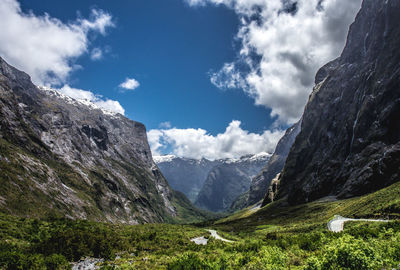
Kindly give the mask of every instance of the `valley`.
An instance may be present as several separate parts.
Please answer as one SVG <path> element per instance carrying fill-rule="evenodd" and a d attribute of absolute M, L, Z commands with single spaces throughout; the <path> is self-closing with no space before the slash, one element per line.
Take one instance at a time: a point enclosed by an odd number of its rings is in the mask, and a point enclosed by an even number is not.
<path fill-rule="evenodd" d="M 219 159 L 211 161 L 204 158 L 200 160 L 184 158 L 180 158 L 173 156 L 158 156 L 154 157 L 155 161 L 172 188 L 182 192 L 197 206 L 206 210 L 216 212 L 231 211 L 232 205 L 238 201 L 237 198 L 243 194 L 248 192 L 254 178 L 265 164 L 269 161 L 271 154 L 263 152 L 253 155 L 248 155 L 235 159 Z M 259 200 L 263 199 L 260 196 Z"/>
<path fill-rule="evenodd" d="M 149 131 L 143 123 L 128 118 L 118 102 L 94 94 L 89 100 L 87 90 L 67 88 L 81 95 L 72 97 L 60 88 L 36 85 L 28 74 L 12 66 L 0 54 L 0 269 L 106 269 L 231 270 L 322 270 L 343 269 L 365 270 L 398 269 L 400 263 L 400 0 L 364 0 L 355 20 L 350 26 L 346 43 L 340 56 L 321 67 L 316 74 L 313 88 L 301 117 L 280 123 L 283 112 L 271 107 L 271 127 L 260 134 L 241 129 L 239 120 L 232 120 L 225 132 L 214 135 L 201 128 L 177 128 L 167 121 Z M 83 19 L 66 26 L 60 21 L 46 15 L 40 20 L 73 30 L 86 40 L 90 27 L 105 35 L 101 26 Z M 277 1 L 275 6 L 282 6 L 275 14 L 289 21 L 302 12 L 306 2 Z M 289 52 L 279 54 L 279 61 L 290 60 L 298 72 L 306 70 L 297 52 Z M 254 17 L 248 17 L 242 2 L 232 1 L 232 8 L 240 14 L 242 26 Z M 121 95 L 140 86 L 140 82 L 128 78 L 119 86 Z M 323 21 L 324 8 L 329 8 L 326 1 L 317 1 L 310 10 Z M 260 102 L 237 74 L 229 84 L 243 87 Z M 234 73 L 235 66 L 225 65 L 225 72 Z M 218 74 L 213 74 L 211 83 L 219 85 Z M 288 109 L 298 101 L 295 95 L 290 104 L 283 102 Z M 335 28 L 341 19 L 334 18 L 329 26 Z M 258 15 L 262 16 L 262 7 L 252 5 Z M 246 79 L 255 82 L 260 70 Z M 251 46 L 246 44 L 240 53 L 245 55 Z M 326 33 L 312 32 L 317 39 Z M 94 17 L 107 14 L 94 10 Z M 302 85 L 306 84 L 306 74 L 302 74 Z M 255 23 L 250 27 L 261 27 L 261 22 Z M 23 19 L 33 19 L 31 13 Z M 0 10 L 6 2 L 0 2 Z"/>

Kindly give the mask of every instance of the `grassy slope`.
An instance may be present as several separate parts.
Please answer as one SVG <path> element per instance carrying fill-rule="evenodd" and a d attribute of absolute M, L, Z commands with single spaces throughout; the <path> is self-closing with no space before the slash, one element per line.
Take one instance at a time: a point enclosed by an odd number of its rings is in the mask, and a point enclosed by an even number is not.
<path fill-rule="evenodd" d="M 282 200 L 274 202 L 256 211 L 252 211 L 250 207 L 236 213 L 224 219 L 217 221 L 215 225 L 223 230 L 232 231 L 251 231 L 261 225 L 266 224 L 288 229 L 314 227 L 324 225 L 334 216 L 338 214 L 343 216 L 357 218 L 383 218 L 400 219 L 400 181 L 388 187 L 373 193 L 359 197 L 344 200 L 327 202 L 313 202 L 296 206 L 289 206 Z"/>

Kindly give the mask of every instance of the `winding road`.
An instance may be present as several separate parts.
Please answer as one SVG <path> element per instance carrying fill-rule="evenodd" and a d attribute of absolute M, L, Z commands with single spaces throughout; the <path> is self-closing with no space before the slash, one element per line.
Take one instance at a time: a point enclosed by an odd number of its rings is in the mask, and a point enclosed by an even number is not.
<path fill-rule="evenodd" d="M 344 223 L 350 221 L 356 221 L 375 222 L 389 222 L 389 220 L 371 219 L 358 219 L 346 218 L 338 215 L 334 215 L 336 216 L 331 220 L 328 222 L 327 227 L 328 225 L 328 230 L 334 232 L 339 232 L 343 231 L 344 227 Z"/>

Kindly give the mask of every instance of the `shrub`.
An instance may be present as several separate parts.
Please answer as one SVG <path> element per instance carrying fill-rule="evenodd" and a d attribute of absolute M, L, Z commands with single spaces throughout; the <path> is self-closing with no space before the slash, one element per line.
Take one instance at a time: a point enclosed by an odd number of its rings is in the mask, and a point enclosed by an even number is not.
<path fill-rule="evenodd" d="M 67 260 L 63 255 L 57 254 L 53 254 L 50 256 L 45 258 L 45 264 L 49 270 L 53 270 L 70 269 L 70 266 Z"/>
<path fill-rule="evenodd" d="M 208 264 L 208 263 L 204 261 L 195 253 L 186 253 L 181 256 L 175 259 L 170 263 L 169 262 L 167 270 L 203 270 L 212 269 Z"/>
<path fill-rule="evenodd" d="M 355 238 L 353 236 L 345 235 L 340 238 L 331 242 L 323 252 L 318 259 L 314 258 L 310 258 L 305 269 L 310 270 L 317 270 L 352 269 L 364 270 L 376 269 L 380 266 L 382 266 L 382 260 L 378 253 L 366 242 Z"/>
<path fill-rule="evenodd" d="M 287 257 L 285 253 L 279 248 L 274 246 L 267 246 L 263 247 L 259 253 L 252 257 L 251 261 L 243 269 L 254 270 L 281 270 L 286 269 Z"/>

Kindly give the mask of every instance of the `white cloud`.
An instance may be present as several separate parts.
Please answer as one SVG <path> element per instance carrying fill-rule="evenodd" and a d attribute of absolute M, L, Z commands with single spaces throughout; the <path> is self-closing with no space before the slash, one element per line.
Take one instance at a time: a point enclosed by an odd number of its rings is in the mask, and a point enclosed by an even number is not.
<path fill-rule="evenodd" d="M 163 134 L 164 133 L 160 130 L 155 129 L 148 131 L 147 134 L 148 141 L 151 148 L 152 154 L 154 156 L 158 156 L 162 154 L 158 151 L 162 149 L 161 148 L 165 147 L 162 142 Z"/>
<path fill-rule="evenodd" d="M 65 82 L 70 73 L 75 69 L 74 60 L 88 51 L 89 42 L 88 35 L 91 32 L 97 32 L 104 35 L 108 27 L 114 26 L 111 15 L 101 10 L 92 9 L 90 19 L 80 18 L 70 23 L 64 23 L 48 14 L 41 16 L 37 16 L 31 12 L 27 13 L 23 13 L 17 0 L 0 0 L 0 54 L 6 61 L 31 75 L 33 80 L 36 84 L 47 85 L 58 85 Z"/>
<path fill-rule="evenodd" d="M 247 84 L 245 80 L 238 69 L 236 68 L 234 63 L 225 63 L 223 67 L 220 71 L 213 73 L 210 74 L 210 79 L 213 84 L 219 88 L 223 89 L 226 88 L 246 88 Z"/>
<path fill-rule="evenodd" d="M 101 108 L 112 112 L 120 113 L 120 114 L 124 115 L 125 111 L 118 101 L 116 101 L 108 99 L 104 99 L 101 95 L 97 95 L 90 91 L 74 88 L 73 88 L 68 85 L 64 85 L 61 89 L 56 89 L 61 93 L 68 96 L 78 100 L 83 100 L 92 102 L 92 103 Z"/>
<path fill-rule="evenodd" d="M 133 90 L 139 87 L 140 85 L 140 83 L 136 80 L 132 78 L 126 78 L 126 80 L 118 86 L 120 87 L 128 90 Z"/>
<path fill-rule="evenodd" d="M 90 56 L 90 58 L 94 61 L 99 60 L 103 58 L 103 53 L 101 49 L 99 48 L 96 48 L 92 49 Z"/>
<path fill-rule="evenodd" d="M 272 153 L 277 143 L 283 134 L 283 131 L 279 130 L 269 131 L 271 130 L 264 131 L 262 134 L 250 133 L 240 127 L 241 122 L 234 120 L 229 124 L 224 133 L 220 133 L 215 136 L 210 135 L 205 129 L 179 129 L 175 128 L 169 129 L 153 129 L 148 132 L 148 137 L 153 155 L 159 155 L 162 150 L 171 147 L 172 149 L 172 154 L 179 156 L 198 159 L 203 157 L 208 159 L 231 158 L 236 158 L 248 154 L 253 154 L 261 152 L 268 152 Z"/>
<path fill-rule="evenodd" d="M 202 0 L 184 0 L 191 6 L 200 6 L 208 3 L 217 5 L 222 4 L 235 10 L 239 17 L 241 22 L 237 37 L 241 42 L 240 56 L 235 62 L 225 64 L 220 71 L 211 74 L 212 83 L 221 88 L 241 88 L 254 98 L 256 104 L 265 106 L 272 109 L 271 116 L 278 117 L 278 122 L 293 123 L 299 119 L 312 88 L 315 74 L 319 67 L 339 56 L 344 45 L 348 28 L 360 6 L 361 0 Z M 248 69 L 244 72 L 240 70 L 243 64 Z"/>
<path fill-rule="evenodd" d="M 159 124 L 159 128 L 168 129 L 172 127 L 171 123 L 168 121 L 164 122 L 163 122 Z"/>
<path fill-rule="evenodd" d="M 84 19 L 79 19 L 80 24 L 83 30 L 89 31 L 90 30 L 94 30 L 100 32 L 103 36 L 104 34 L 105 36 L 107 27 L 114 26 L 115 26 L 113 22 L 112 21 L 112 16 L 108 13 L 101 10 L 96 9 L 92 9 L 92 13 L 90 17 L 90 20 Z"/>

